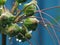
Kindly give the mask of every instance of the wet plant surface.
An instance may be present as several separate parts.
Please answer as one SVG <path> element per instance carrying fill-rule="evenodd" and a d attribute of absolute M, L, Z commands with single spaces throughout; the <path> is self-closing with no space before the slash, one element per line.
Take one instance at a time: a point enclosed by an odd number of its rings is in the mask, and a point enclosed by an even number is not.
<path fill-rule="evenodd" d="M 5 4 L 7 0 L 2 0 L 4 1 L 1 0 L 0 3 L 0 33 L 6 35 L 8 35 L 10 40 L 10 44 L 11 42 L 11 38 L 14 37 L 15 37 L 16 41 L 21 42 L 27 42 L 25 41 L 29 42 L 30 45 L 33 45 L 31 41 L 29 40 L 31 39 L 33 35 L 32 36 L 32 32 L 39 30 L 41 29 L 37 29 L 38 25 L 42 25 L 45 30 L 47 31 L 50 36 L 50 38 L 51 38 L 54 45 L 58 45 L 56 44 L 60 45 L 60 40 L 58 35 L 57 32 L 59 32 L 60 26 L 60 22 L 59 24 L 60 19 L 59 16 L 60 18 L 59 14 L 56 16 L 55 17 L 53 13 L 49 13 L 47 12 L 51 12 L 49 11 L 53 12 L 54 9 L 55 11 L 59 9 L 60 7 L 60 6 L 55 6 L 43 9 L 40 8 L 37 3 L 39 3 L 35 0 L 32 0 L 28 3 L 24 3 L 28 1 L 26 0 L 15 0 L 13 4 L 12 9 L 10 10 L 6 8 Z M 18 8 L 19 5 L 22 5 L 23 7 L 21 10 L 19 9 Z M 38 14 L 39 12 L 39 16 L 35 16 L 37 12 Z M 38 41 L 35 42 L 39 45 L 41 44 L 38 44 Z M 59 11 L 58 14 L 60 11 L 60 9 Z M 22 25 L 19 25 L 20 24 Z"/>

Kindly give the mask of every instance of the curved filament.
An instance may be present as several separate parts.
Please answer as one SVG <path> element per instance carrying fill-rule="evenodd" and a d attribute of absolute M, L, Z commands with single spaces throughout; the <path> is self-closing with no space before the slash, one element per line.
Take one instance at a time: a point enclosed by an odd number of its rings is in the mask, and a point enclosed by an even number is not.
<path fill-rule="evenodd" d="M 39 11 L 40 17 L 41 15 L 40 19 L 41 18 L 44 25 L 45 25 L 45 21 L 44 21 L 41 13 L 43 12 Z M 53 39 L 53 36 L 52 36 L 50 31 L 46 25 L 45 27 L 49 33 L 52 39 Z M 39 10 L 40 10 L 39 6 L 37 5 L 36 5 L 38 9 Z M 55 32 L 55 31 L 54 30 L 54 32 Z"/>
<path fill-rule="evenodd" d="M 53 30 L 55 36 L 57 40 L 59 45 L 60 45 L 60 42 L 55 30 L 54 27 L 51 22 L 46 19 L 44 20 L 47 20 Z"/>
<path fill-rule="evenodd" d="M 41 12 L 44 14 L 48 16 L 52 19 L 60 26 L 60 25 L 55 18 L 48 14 L 44 12 Z"/>
<path fill-rule="evenodd" d="M 51 7 L 43 9 L 41 10 L 44 11 L 49 10 L 55 8 L 60 8 L 60 6 L 54 6 L 52 7 Z"/>

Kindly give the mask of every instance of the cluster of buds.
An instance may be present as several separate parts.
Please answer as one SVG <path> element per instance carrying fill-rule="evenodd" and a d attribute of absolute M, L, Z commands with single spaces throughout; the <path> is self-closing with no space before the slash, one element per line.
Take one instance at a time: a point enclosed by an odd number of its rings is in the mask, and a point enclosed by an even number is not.
<path fill-rule="evenodd" d="M 5 10 L 5 12 L 2 12 L 0 16 L 0 32 L 3 33 L 11 37 L 16 37 L 16 39 L 18 39 L 21 40 L 23 42 L 26 41 L 26 37 L 27 39 L 31 39 L 32 35 L 31 32 L 36 30 L 39 21 L 36 18 L 31 18 L 36 16 L 34 16 L 34 14 L 36 10 L 36 6 L 35 6 L 35 3 L 32 3 L 32 1 L 26 4 L 24 4 L 24 8 L 22 12 L 23 12 L 23 14 L 21 14 L 22 16 L 19 15 L 18 17 L 14 16 L 10 11 Z M 17 3 L 23 3 L 26 2 L 27 0 L 14 0 L 17 1 Z M 0 0 L 0 5 L 4 5 L 5 2 L 6 2 L 6 0 Z M 19 26 L 17 23 L 21 23 L 21 22 L 24 22 L 22 23 L 22 26 Z M 21 19 L 20 21 L 18 19 Z M 18 18 L 19 16 L 20 18 Z M 16 23 L 15 21 L 17 21 Z M 23 15 L 24 14 L 24 15 Z M 17 20 L 16 20 L 17 19 Z M 17 20 L 18 20 L 18 21 Z"/>

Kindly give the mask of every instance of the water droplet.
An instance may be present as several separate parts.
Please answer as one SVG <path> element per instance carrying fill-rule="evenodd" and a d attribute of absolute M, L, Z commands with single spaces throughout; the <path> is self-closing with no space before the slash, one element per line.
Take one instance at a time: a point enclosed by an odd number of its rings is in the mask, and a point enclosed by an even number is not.
<path fill-rule="evenodd" d="M 11 38 L 12 37 L 7 38 L 10 40 Z"/>
<path fill-rule="evenodd" d="M 18 4 L 21 5 L 21 3 Z"/>
<path fill-rule="evenodd" d="M 19 22 L 22 23 L 24 22 Z"/>
<path fill-rule="evenodd" d="M 19 39 L 16 39 L 16 41 L 19 41 Z"/>
<path fill-rule="evenodd" d="M 28 32 L 31 34 L 32 32 L 32 30 Z"/>
<path fill-rule="evenodd" d="M 47 24 L 43 25 L 47 27 Z"/>
<path fill-rule="evenodd" d="M 20 43 L 22 40 L 19 40 Z"/>

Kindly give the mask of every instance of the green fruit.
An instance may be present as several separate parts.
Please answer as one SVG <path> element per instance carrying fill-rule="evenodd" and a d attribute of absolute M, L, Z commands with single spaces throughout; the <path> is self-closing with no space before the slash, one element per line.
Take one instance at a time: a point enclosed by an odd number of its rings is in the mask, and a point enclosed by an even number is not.
<path fill-rule="evenodd" d="M 14 17 L 8 17 L 4 15 L 3 15 L 1 16 L 0 17 L 0 26 L 4 28 L 8 25 L 9 26 L 12 22 L 13 24 Z"/>
<path fill-rule="evenodd" d="M 9 28 L 8 26 L 8 30 L 6 31 L 8 35 L 12 37 L 15 36 L 20 32 L 21 32 L 21 31 L 20 27 L 16 24 L 12 24 Z"/>
<path fill-rule="evenodd" d="M 22 30 L 20 32 L 21 34 L 18 34 L 16 38 L 23 41 L 22 42 L 26 41 L 26 39 L 23 36 L 25 36 L 26 33 L 28 32 L 28 31 L 25 26 L 22 26 Z M 23 34 L 21 35 L 21 34 Z M 24 35 L 22 36 L 22 35 Z"/>
<path fill-rule="evenodd" d="M 19 3 L 23 3 L 27 1 L 28 0 L 15 0 Z"/>
<path fill-rule="evenodd" d="M 4 5 L 5 4 L 7 0 L 0 0 L 0 5 Z"/>
<path fill-rule="evenodd" d="M 26 33 L 25 36 L 27 39 L 31 39 L 32 35 L 30 33 Z"/>
<path fill-rule="evenodd" d="M 5 30 L 8 30 L 6 28 L 13 23 L 14 19 L 14 16 L 8 12 L 4 12 L 6 13 L 2 13 L 2 15 L 0 17 L 0 32 L 5 32 Z"/>
<path fill-rule="evenodd" d="M 30 3 L 28 3 L 24 5 L 25 10 L 24 11 L 25 15 L 30 16 L 34 15 L 34 13 L 36 10 L 36 6 L 32 4 L 31 6 Z M 28 5 L 29 5 L 29 6 L 28 7 Z"/>
<path fill-rule="evenodd" d="M 35 30 L 37 26 L 37 21 L 39 21 L 35 18 L 28 18 L 24 20 L 24 24 L 28 29 L 29 30 L 33 30 L 34 31 Z"/>
<path fill-rule="evenodd" d="M 3 16 L 0 16 L 0 30 L 1 34 L 3 31 L 4 33 L 7 26 L 7 22 L 6 24 L 7 17 Z"/>
<path fill-rule="evenodd" d="M 8 12 L 3 15 L 2 13 L 1 18 L 1 22 L 4 24 L 2 25 L 7 24 L 7 25 L 13 23 L 15 17 L 11 14 Z"/>
<path fill-rule="evenodd" d="M 0 16 L 0 26 L 4 28 L 6 27 L 8 18 L 5 16 Z"/>

